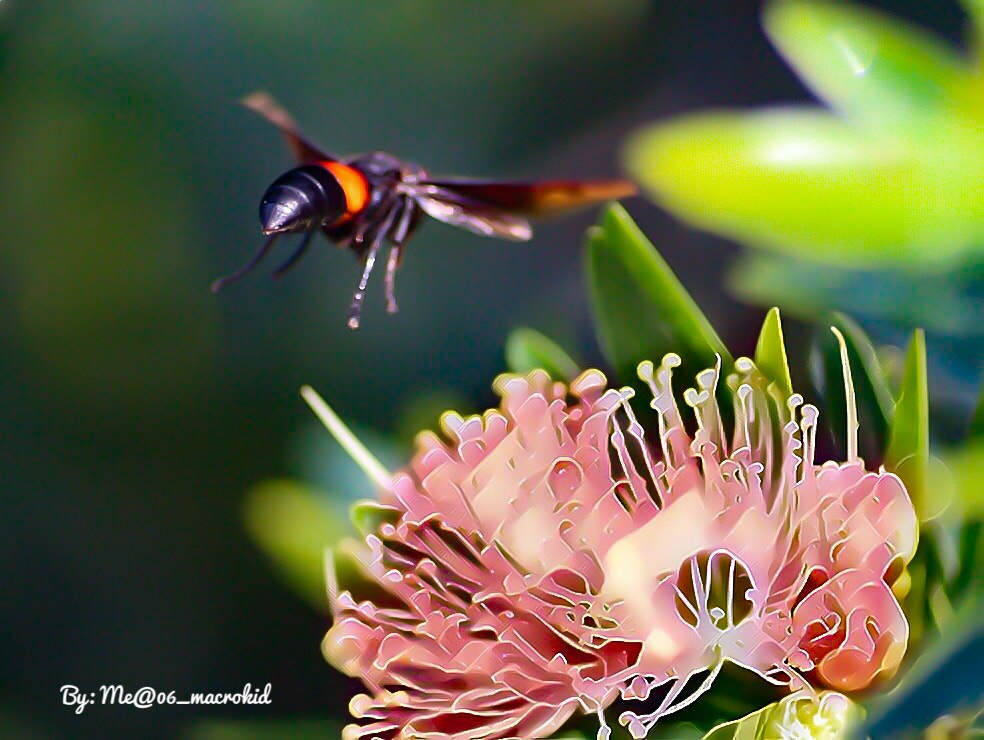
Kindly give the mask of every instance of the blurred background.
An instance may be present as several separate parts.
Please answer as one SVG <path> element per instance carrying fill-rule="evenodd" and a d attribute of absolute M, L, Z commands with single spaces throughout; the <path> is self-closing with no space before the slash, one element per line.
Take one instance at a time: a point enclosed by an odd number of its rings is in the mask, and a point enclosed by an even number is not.
<path fill-rule="evenodd" d="M 302 383 L 313 384 L 391 466 L 406 458 L 414 433 L 447 405 L 477 411 L 494 402 L 489 383 L 504 368 L 503 347 L 511 328 L 524 324 L 549 333 L 585 364 L 600 364 L 582 272 L 583 235 L 595 212 L 539 225 L 529 245 L 487 240 L 428 222 L 409 246 L 397 284 L 401 313 L 387 317 L 377 274 L 358 333 L 345 328 L 346 311 L 359 271 L 353 257 L 323 242 L 286 278 L 275 284 L 262 270 L 216 296 L 209 282 L 241 264 L 260 243 L 256 207 L 265 187 L 292 164 L 277 133 L 236 101 L 257 88 L 274 93 L 312 138 L 336 153 L 387 150 L 439 173 L 530 178 L 617 175 L 623 139 L 638 127 L 687 111 L 814 100 L 768 42 L 760 26 L 760 2 L 745 1 L 561 0 L 449 3 L 436 0 L 140 3 L 118 0 L 69 3 L 0 1 L 0 406 L 2 601 L 0 608 L 0 735 L 25 737 L 175 735 L 206 719 L 310 718 L 322 730 L 344 715 L 353 686 L 324 662 L 318 648 L 329 618 L 290 592 L 249 538 L 242 513 L 245 493 L 261 481 L 290 476 L 351 497 L 363 492 L 333 460 L 334 446 L 297 395 Z M 625 203 L 735 353 L 751 353 L 765 308 L 726 286 L 725 274 L 744 251 L 732 242 L 694 230 L 640 197 Z M 953 437 L 972 406 L 981 349 L 980 321 L 980 264 L 962 269 L 959 291 L 948 277 L 922 303 L 946 315 L 930 328 L 930 373 L 941 438 Z M 170 691 L 238 691 L 245 683 L 273 685 L 271 707 L 169 708 L 90 707 L 79 717 L 60 703 L 59 686 L 72 683 L 87 691 L 112 683 Z M 848 309 L 878 340 L 900 343 L 922 315 L 878 309 L 909 304 L 912 282 L 888 280 L 858 308 L 856 294 L 824 293 L 826 307 Z M 871 3 L 961 44 L 967 21 L 956 2 L 886 1 Z M 790 320 L 785 331 L 791 356 L 804 355 L 811 329 Z M 940 294 L 966 296 L 941 309 Z"/>

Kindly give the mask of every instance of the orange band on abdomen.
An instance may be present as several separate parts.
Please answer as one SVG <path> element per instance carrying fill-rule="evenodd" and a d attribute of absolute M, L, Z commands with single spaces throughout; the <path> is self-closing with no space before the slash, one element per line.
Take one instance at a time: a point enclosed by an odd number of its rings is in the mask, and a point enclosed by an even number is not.
<path fill-rule="evenodd" d="M 346 200 L 346 213 L 335 222 L 342 223 L 349 220 L 365 208 L 369 201 L 370 193 L 368 180 L 359 170 L 337 161 L 324 161 L 319 164 L 330 172 L 340 184 Z"/>

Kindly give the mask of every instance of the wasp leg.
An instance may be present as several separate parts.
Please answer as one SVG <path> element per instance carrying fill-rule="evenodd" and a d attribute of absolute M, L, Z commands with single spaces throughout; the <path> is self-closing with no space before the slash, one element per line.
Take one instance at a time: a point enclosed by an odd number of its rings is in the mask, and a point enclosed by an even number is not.
<path fill-rule="evenodd" d="M 368 281 L 374 266 L 376 257 L 384 239 L 391 228 L 395 219 L 397 209 L 391 206 L 382 221 L 379 227 L 373 231 L 369 246 L 366 252 L 363 272 L 358 286 L 353 296 L 348 319 L 348 327 L 354 330 L 359 328 L 361 309 Z"/>
<path fill-rule="evenodd" d="M 221 278 L 213 282 L 211 288 L 212 292 L 217 292 L 226 285 L 236 282 L 250 272 L 265 256 L 273 245 L 279 234 L 273 234 L 267 240 L 248 262 L 235 272 L 227 276 Z"/>
<path fill-rule="evenodd" d="M 398 305 L 395 296 L 395 278 L 401 256 L 402 244 L 396 244 L 390 248 L 385 276 L 385 294 L 387 305 L 387 312 L 391 314 L 398 312 Z"/>
<path fill-rule="evenodd" d="M 288 259 L 273 272 L 272 276 L 277 280 L 293 267 L 306 251 L 315 232 L 313 230 L 306 233 L 297 249 L 292 253 Z"/>
<path fill-rule="evenodd" d="M 406 200 L 401 211 L 400 218 L 392 234 L 393 245 L 390 251 L 385 276 L 385 293 L 387 304 L 387 312 L 392 314 L 398 312 L 398 306 L 395 297 L 395 281 L 396 273 L 401 261 L 403 245 L 408 236 L 414 213 L 415 205 L 413 201 Z"/>

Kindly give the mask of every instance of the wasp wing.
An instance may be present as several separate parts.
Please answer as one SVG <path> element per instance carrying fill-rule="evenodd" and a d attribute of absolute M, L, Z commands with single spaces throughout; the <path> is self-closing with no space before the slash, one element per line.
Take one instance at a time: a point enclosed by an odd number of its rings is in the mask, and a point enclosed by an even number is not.
<path fill-rule="evenodd" d="M 462 228 L 483 236 L 496 237 L 514 241 L 526 241 L 532 238 L 532 227 L 525 218 L 505 212 L 490 204 L 470 198 L 452 190 L 447 190 L 430 183 L 404 185 L 403 192 L 414 200 L 424 212 L 437 220 Z"/>
<path fill-rule="evenodd" d="M 447 178 L 425 180 L 421 185 L 456 195 L 462 199 L 510 213 L 536 217 L 546 217 L 600 202 L 632 196 L 637 192 L 635 185 L 626 180 L 582 181 L 502 182 Z"/>
<path fill-rule="evenodd" d="M 338 161 L 337 158 L 327 153 L 309 141 L 300 133 L 296 124 L 290 115 L 274 98 L 264 91 L 256 91 L 241 100 L 243 105 L 261 116 L 278 128 L 284 136 L 292 153 L 299 163 L 305 163 L 315 161 Z"/>

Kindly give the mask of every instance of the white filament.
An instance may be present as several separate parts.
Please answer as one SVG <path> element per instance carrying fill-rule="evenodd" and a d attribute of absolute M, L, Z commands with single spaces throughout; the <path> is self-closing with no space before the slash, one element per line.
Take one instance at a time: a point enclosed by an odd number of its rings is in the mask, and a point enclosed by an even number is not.
<path fill-rule="evenodd" d="M 371 481 L 381 488 L 389 488 L 393 477 L 373 454 L 362 443 L 316 391 L 311 386 L 302 386 L 301 395 L 339 444 L 362 470 Z"/>

